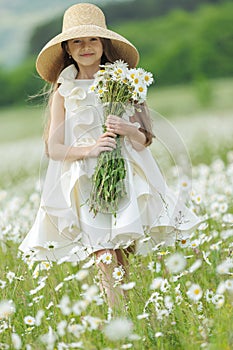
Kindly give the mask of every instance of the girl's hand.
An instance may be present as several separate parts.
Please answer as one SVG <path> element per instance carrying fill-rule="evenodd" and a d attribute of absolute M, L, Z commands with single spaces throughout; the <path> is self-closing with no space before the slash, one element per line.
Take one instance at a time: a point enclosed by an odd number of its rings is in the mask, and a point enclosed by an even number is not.
<path fill-rule="evenodd" d="M 87 157 L 98 157 L 101 152 L 106 151 L 111 151 L 116 148 L 116 142 L 115 137 L 116 139 L 116 134 L 112 132 L 106 131 L 108 132 L 103 133 L 96 142 L 97 143 L 93 146 L 92 146 L 90 151 L 88 152 Z"/>
<path fill-rule="evenodd" d="M 112 132 L 119 135 L 124 136 L 132 137 L 135 133 L 137 131 L 137 127 L 134 124 L 123 119 L 122 118 L 115 115 L 108 115 L 107 119 L 105 124 L 107 128 L 107 131 Z"/>

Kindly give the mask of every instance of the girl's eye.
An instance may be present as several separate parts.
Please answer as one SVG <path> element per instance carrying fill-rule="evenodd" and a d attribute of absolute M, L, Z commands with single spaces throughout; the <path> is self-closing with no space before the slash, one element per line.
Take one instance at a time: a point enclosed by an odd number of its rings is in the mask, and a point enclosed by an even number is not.
<path fill-rule="evenodd" d="M 73 43 L 81 43 L 81 40 L 77 40 L 79 39 L 75 40 L 74 39 Z"/>
<path fill-rule="evenodd" d="M 97 41 L 97 38 L 94 37 L 89 40 L 91 41 Z"/>

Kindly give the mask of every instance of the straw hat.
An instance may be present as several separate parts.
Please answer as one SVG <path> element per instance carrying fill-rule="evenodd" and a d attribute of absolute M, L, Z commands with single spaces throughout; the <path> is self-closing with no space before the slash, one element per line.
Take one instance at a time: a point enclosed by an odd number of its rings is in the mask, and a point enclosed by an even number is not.
<path fill-rule="evenodd" d="M 119 53 L 119 58 L 127 62 L 131 68 L 136 66 L 139 59 L 139 55 L 137 49 L 126 39 L 122 36 L 106 28 L 105 16 L 102 11 L 95 5 L 87 3 L 81 3 L 72 6 L 66 10 L 63 19 L 63 25 L 62 32 L 49 41 L 43 48 L 37 57 L 36 66 L 38 72 L 43 79 L 49 82 L 56 82 L 57 78 L 64 66 L 64 52 L 61 45 L 62 42 L 71 39 L 91 36 L 110 39 L 118 55 Z"/>

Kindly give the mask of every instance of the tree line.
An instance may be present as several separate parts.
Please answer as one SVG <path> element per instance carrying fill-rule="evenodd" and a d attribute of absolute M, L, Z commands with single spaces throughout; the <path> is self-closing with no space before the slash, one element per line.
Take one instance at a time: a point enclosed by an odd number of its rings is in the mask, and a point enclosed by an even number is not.
<path fill-rule="evenodd" d="M 178 9 L 169 13 L 165 16 L 119 22 L 110 27 L 126 37 L 135 44 L 140 53 L 141 59 L 139 65 L 150 71 L 154 74 L 157 86 L 185 83 L 191 83 L 197 80 L 233 76 L 233 67 L 232 63 L 233 51 L 233 23 L 232 19 L 233 7 L 232 2 L 223 2 L 222 4 L 201 6 L 193 12 Z M 44 85 L 43 80 L 38 77 L 35 68 L 35 58 L 43 44 L 39 39 L 40 35 L 47 41 L 61 30 L 61 20 L 57 19 L 36 28 L 30 42 L 30 54 L 23 64 L 8 72 L 0 68 L 0 83 L 3 88 L 0 95 L 0 106 L 18 103 L 24 103 L 29 94 L 37 94 Z M 141 3 L 152 4 L 161 2 L 148 0 Z M 192 4 L 194 1 L 182 1 L 186 3 Z M 37 43 L 34 48 L 31 43 Z M 164 4 L 170 1 L 165 0 Z M 141 1 L 135 0 L 136 3 Z"/>

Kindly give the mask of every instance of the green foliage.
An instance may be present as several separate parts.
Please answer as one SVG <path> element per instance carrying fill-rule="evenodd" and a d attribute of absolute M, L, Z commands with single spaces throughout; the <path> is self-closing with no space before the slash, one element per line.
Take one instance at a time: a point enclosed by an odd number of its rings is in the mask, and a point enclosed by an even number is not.
<path fill-rule="evenodd" d="M 54 20 L 47 22 L 46 22 L 35 28 L 35 29 L 29 41 L 28 49 L 29 55 L 34 55 L 38 54 L 38 53 L 46 43 L 48 41 L 51 39 L 60 32 L 62 18 L 58 17 L 60 18 L 55 18 Z"/>
<path fill-rule="evenodd" d="M 226 3 L 220 6 L 204 6 L 194 13 L 189 13 L 179 10 L 173 12 L 165 17 L 157 19 L 151 19 L 146 21 L 126 23 L 114 28 L 134 43 L 137 47 L 141 55 L 141 60 L 140 65 L 153 72 L 157 79 L 161 85 L 174 84 L 196 80 L 199 76 L 211 78 L 233 75 L 233 68 L 232 64 L 233 48 L 232 42 L 233 30 L 232 14 L 233 8 L 233 3 Z"/>
<path fill-rule="evenodd" d="M 38 75 L 35 68 L 35 57 L 30 57 L 21 65 L 10 71 L 5 71 L 2 69 L 0 69 L 0 84 L 4 87 L 1 91 L 0 98 L 0 105 L 5 106 L 15 104 L 24 104 L 28 100 L 30 96 L 37 95 L 44 85 L 44 82 Z"/>

